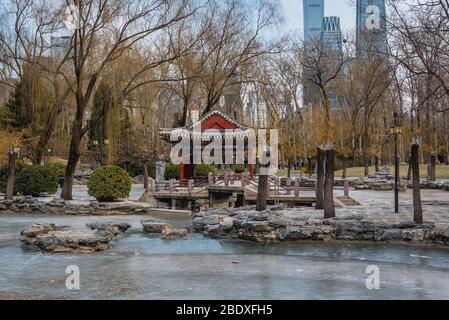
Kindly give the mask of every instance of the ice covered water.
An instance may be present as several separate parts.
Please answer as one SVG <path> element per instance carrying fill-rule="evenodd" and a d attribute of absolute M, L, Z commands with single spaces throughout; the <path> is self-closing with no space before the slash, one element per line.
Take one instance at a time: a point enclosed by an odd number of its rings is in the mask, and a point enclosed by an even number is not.
<path fill-rule="evenodd" d="M 449 248 L 426 246 L 415 246 L 407 244 L 351 243 L 342 242 L 334 243 L 313 242 L 264 245 L 240 241 L 208 239 L 197 233 L 182 241 L 163 241 L 157 236 L 144 235 L 141 231 L 140 220 L 148 219 L 148 216 L 101 217 L 62 217 L 15 215 L 0 217 L 0 298 L 99 299 L 418 299 L 449 298 Z M 19 232 L 34 221 L 81 228 L 86 222 L 117 221 L 132 223 L 133 227 L 128 233 L 112 244 L 112 250 L 93 254 L 49 254 L 22 245 L 18 239 Z M 71 265 L 78 266 L 80 271 L 80 290 L 66 290 L 66 268 Z M 380 273 L 380 290 L 370 290 L 366 289 L 366 268 L 371 265 L 379 266 Z M 190 226 L 191 220 L 184 216 L 156 217 L 177 227 Z"/>

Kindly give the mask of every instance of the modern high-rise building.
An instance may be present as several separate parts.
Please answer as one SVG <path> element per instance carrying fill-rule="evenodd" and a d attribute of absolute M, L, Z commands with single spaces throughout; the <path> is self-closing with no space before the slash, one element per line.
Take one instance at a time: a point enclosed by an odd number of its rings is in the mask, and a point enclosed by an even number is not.
<path fill-rule="evenodd" d="M 303 0 L 304 22 L 304 38 L 305 40 L 317 38 L 320 36 L 321 30 L 324 14 L 324 0 Z"/>
<path fill-rule="evenodd" d="M 357 52 L 358 56 L 377 55 L 386 55 L 388 52 L 387 31 L 386 20 L 386 9 L 385 0 L 357 0 Z"/>
<path fill-rule="evenodd" d="M 327 45 L 329 49 L 337 54 L 342 55 L 342 34 L 340 22 L 340 18 L 332 16 L 333 17 L 324 17 L 322 22 L 321 35 L 321 41 Z"/>
<path fill-rule="evenodd" d="M 327 52 L 327 64 L 334 66 L 328 69 L 333 70 L 337 70 L 343 62 L 343 50 L 342 45 L 343 41 L 340 21 L 339 17 L 332 16 L 330 17 L 324 17 L 323 20 L 321 32 L 321 40 L 323 47 Z M 337 109 L 340 104 L 342 98 L 336 94 L 335 85 L 334 81 L 328 85 L 328 93 L 332 110 L 333 109 Z"/>

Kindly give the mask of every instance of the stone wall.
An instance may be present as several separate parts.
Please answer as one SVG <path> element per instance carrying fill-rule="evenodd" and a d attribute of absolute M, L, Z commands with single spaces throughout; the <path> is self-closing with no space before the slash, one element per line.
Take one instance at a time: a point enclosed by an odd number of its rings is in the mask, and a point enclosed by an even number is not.
<path fill-rule="evenodd" d="M 196 214 L 194 220 L 194 230 L 214 238 L 225 238 L 240 239 L 263 243 L 272 243 L 284 241 L 316 240 L 325 241 L 337 240 L 354 241 L 395 241 L 435 243 L 443 245 L 449 245 L 449 223 L 436 224 L 432 223 L 418 225 L 412 222 L 390 223 L 363 220 L 363 217 L 351 217 L 328 219 L 305 218 L 298 215 L 286 214 L 282 208 L 274 207 L 262 213 L 256 212 L 252 206 L 247 208 L 218 210 Z"/>
<path fill-rule="evenodd" d="M 12 201 L 0 200 L 0 213 L 12 214 L 16 213 L 21 214 L 27 213 L 32 214 L 44 214 L 67 215 L 131 215 L 148 213 L 154 210 L 151 206 L 135 202 L 105 203 L 100 203 L 96 201 L 84 202 L 65 201 L 61 199 L 54 199 L 51 201 L 44 201 L 39 199 L 28 197 L 20 197 Z"/>

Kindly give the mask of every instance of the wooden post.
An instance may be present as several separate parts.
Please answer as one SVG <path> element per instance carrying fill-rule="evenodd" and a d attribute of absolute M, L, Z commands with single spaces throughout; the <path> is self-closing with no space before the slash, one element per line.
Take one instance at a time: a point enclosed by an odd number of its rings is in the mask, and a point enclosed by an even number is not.
<path fill-rule="evenodd" d="M 15 173 L 16 169 L 16 163 L 18 156 L 18 152 L 14 150 L 9 150 L 8 153 L 8 171 L 7 188 L 5 196 L 5 200 L 13 200 L 14 190 Z"/>
<path fill-rule="evenodd" d="M 246 186 L 246 174 L 245 172 L 241 174 L 241 183 L 243 188 L 247 187 Z"/>
<path fill-rule="evenodd" d="M 411 156 L 411 161 L 413 181 L 413 196 L 414 218 L 414 222 L 418 224 L 423 224 L 423 217 L 421 197 L 420 188 L 420 180 L 419 157 L 419 143 L 418 139 L 413 139 L 412 145 Z"/>
<path fill-rule="evenodd" d="M 300 188 L 299 190 L 300 184 L 300 179 L 298 178 L 295 179 L 294 189 L 295 197 L 298 198 L 300 194 Z"/>
<path fill-rule="evenodd" d="M 344 180 L 344 195 L 345 197 L 349 197 L 350 187 L 349 181 L 348 180 Z"/>
<path fill-rule="evenodd" d="M 325 152 L 321 147 L 317 147 L 317 173 L 316 194 L 316 210 L 320 210 L 324 209 L 324 164 Z"/>
<path fill-rule="evenodd" d="M 333 190 L 334 192 L 334 147 L 332 143 L 328 143 L 325 153 L 326 154 L 325 163 L 325 174 L 324 197 L 324 219 L 334 218 L 336 214 L 335 210 L 334 195 Z"/>
<path fill-rule="evenodd" d="M 225 187 L 229 187 L 229 174 L 230 173 L 226 172 L 224 174 L 224 183 Z"/>
<path fill-rule="evenodd" d="M 208 175 L 208 185 L 211 186 L 213 185 L 213 173 L 209 172 Z"/>
<path fill-rule="evenodd" d="M 287 180 L 287 195 L 291 195 L 291 185 L 292 181 L 290 177 L 288 177 Z"/>
<path fill-rule="evenodd" d="M 151 178 L 150 180 L 151 192 L 155 193 L 157 191 L 156 184 L 156 180 L 155 180 Z"/>
<path fill-rule="evenodd" d="M 194 181 L 191 179 L 189 179 L 188 182 L 188 191 L 189 195 L 191 195 L 193 191 Z"/>
<path fill-rule="evenodd" d="M 144 187 L 145 193 L 147 193 L 149 189 L 149 180 L 148 167 L 146 163 L 144 163 Z"/>
<path fill-rule="evenodd" d="M 169 184 L 169 191 L 172 196 L 174 192 L 174 179 L 170 179 Z"/>
<path fill-rule="evenodd" d="M 265 211 L 267 208 L 267 197 L 269 192 L 268 181 L 268 176 L 266 175 L 260 175 L 259 178 L 259 182 L 257 200 L 257 206 L 256 210 L 260 212 L 261 211 Z"/>

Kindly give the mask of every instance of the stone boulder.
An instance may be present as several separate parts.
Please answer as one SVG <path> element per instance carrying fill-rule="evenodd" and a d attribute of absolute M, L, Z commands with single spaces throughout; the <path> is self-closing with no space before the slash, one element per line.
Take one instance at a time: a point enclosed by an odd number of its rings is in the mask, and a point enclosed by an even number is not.
<path fill-rule="evenodd" d="M 175 240 L 182 239 L 186 238 L 189 234 L 189 230 L 187 229 L 178 229 L 166 228 L 161 232 L 162 236 L 162 239 L 167 240 Z"/>
<path fill-rule="evenodd" d="M 127 230 L 131 228 L 131 225 L 127 223 L 89 223 L 85 225 L 87 226 L 86 227 L 92 230 L 96 230 L 100 231 L 109 232 L 113 234 L 114 238 L 121 233 L 126 233 Z"/>
<path fill-rule="evenodd" d="M 71 230 L 57 231 L 52 231 L 47 234 L 38 237 L 37 246 L 41 249 L 48 252 L 60 252 L 83 253 L 91 253 L 110 249 L 109 242 L 115 239 L 111 232 L 105 230 L 69 229 Z"/>
<path fill-rule="evenodd" d="M 115 236 L 111 229 L 100 229 L 96 230 L 84 229 L 71 229 L 64 227 L 58 227 L 52 224 L 33 224 L 27 229 L 21 232 L 21 241 L 30 245 L 35 245 L 41 249 L 48 252 L 61 252 L 84 253 L 96 252 L 109 249 L 109 242 L 114 240 Z"/>
<path fill-rule="evenodd" d="M 43 224 L 35 223 L 30 226 L 25 230 L 20 233 L 20 240 L 25 243 L 33 245 L 37 244 L 38 238 L 39 236 L 48 234 L 48 233 L 52 231 L 56 231 L 56 225 L 54 224 Z"/>
<path fill-rule="evenodd" d="M 161 234 L 165 229 L 172 229 L 172 225 L 168 223 L 158 222 L 153 221 L 149 220 L 150 221 L 141 221 L 142 226 L 145 233 L 157 234 Z"/>

